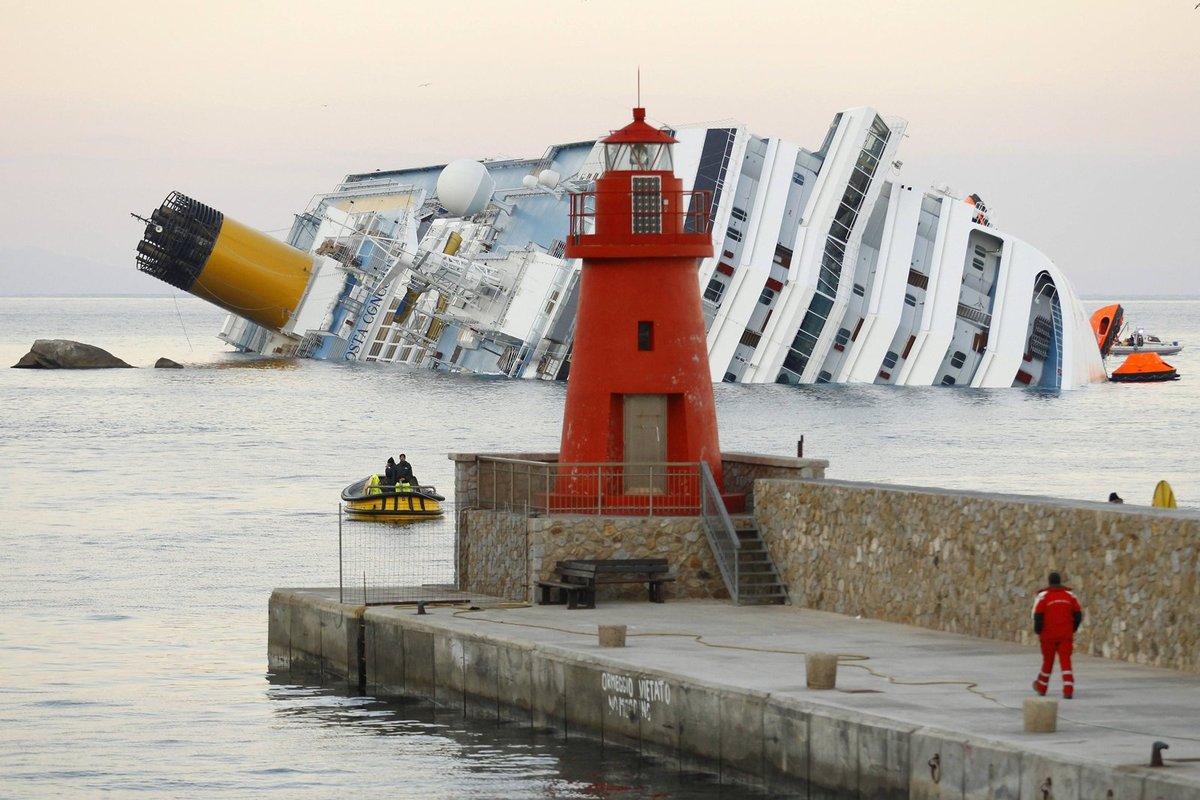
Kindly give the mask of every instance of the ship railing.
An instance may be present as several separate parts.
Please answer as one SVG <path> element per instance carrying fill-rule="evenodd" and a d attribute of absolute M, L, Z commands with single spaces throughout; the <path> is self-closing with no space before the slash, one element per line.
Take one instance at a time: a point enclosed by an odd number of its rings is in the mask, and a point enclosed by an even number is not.
<path fill-rule="evenodd" d="M 961 303 L 957 304 L 957 317 L 976 324 L 981 327 L 985 328 L 989 328 L 991 324 L 991 315 L 981 309 Z"/>

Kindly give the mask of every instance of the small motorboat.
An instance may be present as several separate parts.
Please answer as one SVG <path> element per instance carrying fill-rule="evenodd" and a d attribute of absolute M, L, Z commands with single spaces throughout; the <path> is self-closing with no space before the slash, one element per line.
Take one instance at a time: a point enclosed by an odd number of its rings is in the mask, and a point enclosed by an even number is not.
<path fill-rule="evenodd" d="M 385 483 L 384 476 L 370 475 L 345 487 L 340 495 L 347 511 L 353 517 L 380 520 L 395 520 L 400 521 L 439 517 L 444 513 L 440 503 L 446 498 L 437 492 L 434 486 L 402 483 L 393 486 Z"/>
<path fill-rule="evenodd" d="M 1153 353 L 1159 355 L 1172 355 L 1181 351 L 1184 347 L 1177 341 L 1165 341 L 1156 336 L 1147 333 L 1139 327 L 1129 337 L 1116 339 L 1108 351 L 1113 355 L 1128 355 L 1136 353 Z"/>
<path fill-rule="evenodd" d="M 1116 382 L 1157 382 L 1174 380 L 1179 377 L 1175 368 L 1162 360 L 1158 353 L 1148 352 L 1137 352 L 1129 355 L 1121 366 L 1112 372 L 1110 380 Z"/>

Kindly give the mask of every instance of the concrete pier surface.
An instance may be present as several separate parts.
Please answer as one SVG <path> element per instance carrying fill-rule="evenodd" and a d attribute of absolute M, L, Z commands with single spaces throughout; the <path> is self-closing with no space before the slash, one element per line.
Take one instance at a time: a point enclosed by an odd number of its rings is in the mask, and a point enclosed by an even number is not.
<path fill-rule="evenodd" d="M 564 715 L 568 724 L 729 761 L 732 771 L 753 779 L 774 772 L 871 797 L 1114 798 L 1200 798 L 1200 676 L 1080 655 L 1075 658 L 1076 695 L 1063 700 L 1057 664 L 1048 695 L 1059 699 L 1054 733 L 1025 731 L 1023 706 L 1040 665 L 1040 653 L 1032 647 L 784 606 L 738 607 L 722 601 L 669 601 L 664 604 L 603 599 L 595 609 L 531 606 L 432 606 L 421 616 L 410 606 L 338 607 L 335 590 L 280 590 L 271 597 L 271 664 L 319 660 L 328 668 L 343 657 L 330 651 L 328 629 L 342 608 L 349 622 L 335 649 L 358 647 L 370 687 L 402 687 L 429 672 L 412 664 L 414 645 L 430 648 L 432 669 L 464 673 L 436 678 L 465 696 L 490 694 L 477 688 L 496 680 L 499 702 L 530 703 L 533 724 Z M 815 653 L 838 654 L 835 689 L 809 689 L 806 680 L 806 656 Z M 626 647 L 600 647 L 599 625 L 626 625 Z M 706 725 L 701 707 L 708 704 L 714 743 L 706 743 L 695 728 Z M 1166 742 L 1163 767 L 1149 767 L 1155 742 Z M 527 680 L 532 687 L 527 691 L 504 687 Z M 367 642 L 352 643 L 354 630 L 364 631 Z M 600 706 L 572 710 L 573 702 Z M 539 700 L 546 692 L 565 696 Z"/>

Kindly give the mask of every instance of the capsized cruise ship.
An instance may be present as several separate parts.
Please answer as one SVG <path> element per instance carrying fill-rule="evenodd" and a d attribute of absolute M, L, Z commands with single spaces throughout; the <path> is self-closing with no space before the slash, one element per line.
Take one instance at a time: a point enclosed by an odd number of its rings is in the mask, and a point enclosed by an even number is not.
<path fill-rule="evenodd" d="M 989 209 L 977 195 L 959 196 L 944 185 L 927 191 L 902 183 L 897 151 L 907 123 L 863 106 L 837 113 L 818 149 L 755 134 L 736 124 L 672 127 L 674 172 L 707 209 L 715 255 L 698 262 L 712 380 L 755 383 L 861 383 L 990 387 L 1074 388 L 1107 378 L 1093 329 L 1064 274 L 1045 254 L 993 226 Z M 241 351 L 292 357 L 405 364 L 434 370 L 559 380 L 569 373 L 580 263 L 564 257 L 572 197 L 589 190 L 603 168 L 603 143 L 591 140 L 551 146 L 539 159 L 476 161 L 351 175 L 297 216 L 285 245 L 177 192 L 150 215 L 136 256 L 139 269 L 231 311 L 219 338 Z"/>

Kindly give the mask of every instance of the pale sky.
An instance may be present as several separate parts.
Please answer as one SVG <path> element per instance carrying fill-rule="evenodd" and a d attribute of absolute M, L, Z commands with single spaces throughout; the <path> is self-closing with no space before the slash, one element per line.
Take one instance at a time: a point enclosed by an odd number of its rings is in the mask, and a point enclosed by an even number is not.
<path fill-rule="evenodd" d="M 134 252 L 142 230 L 128 212 L 147 213 L 177 189 L 251 226 L 282 235 L 315 194 L 331 190 L 347 173 L 439 163 L 458 158 L 537 157 L 550 144 L 592 138 L 624 125 L 636 100 L 637 69 L 649 118 L 661 126 L 734 119 L 758 134 L 816 149 L 836 111 L 865 104 L 909 122 L 901 181 L 921 188 L 940 183 L 985 198 L 997 227 L 1028 241 L 1056 261 L 1082 296 L 1200 295 L 1200 13 L 1194 0 L 823 1 L 783 0 L 579 0 L 284 2 L 255 0 L 190 2 L 0 1 L 0 294 L 103 292 L 162 293 L 170 287 L 136 271 Z"/>

